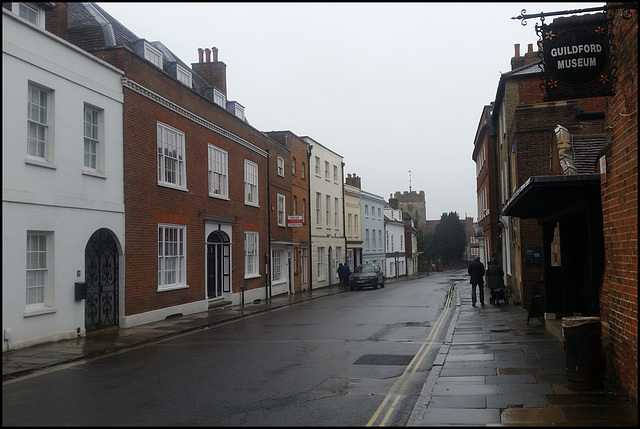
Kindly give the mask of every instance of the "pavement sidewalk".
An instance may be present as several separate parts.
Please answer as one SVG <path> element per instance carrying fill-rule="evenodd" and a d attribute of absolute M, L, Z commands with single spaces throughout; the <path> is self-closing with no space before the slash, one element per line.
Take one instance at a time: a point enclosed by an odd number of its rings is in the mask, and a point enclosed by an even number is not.
<path fill-rule="evenodd" d="M 496 305 L 471 306 L 471 287 L 466 280 L 456 284 L 454 291 L 454 317 L 442 346 L 408 422 L 407 426 L 637 426 L 637 406 L 625 397 L 606 390 L 573 391 L 568 388 L 564 344 L 546 329 L 543 318 L 533 318 L 528 321 L 528 311 L 512 303 Z M 488 301 L 488 288 L 484 294 Z"/>
<path fill-rule="evenodd" d="M 453 290 L 453 319 L 439 353 L 406 426 L 637 426 L 637 407 L 626 398 L 606 390 L 582 392 L 574 392 L 567 388 L 566 361 L 563 343 L 546 330 L 542 319 L 531 319 L 527 325 L 527 311 L 513 303 L 472 307 L 468 280 L 457 282 Z M 292 295 L 283 295 L 240 305 L 223 304 L 206 312 L 171 318 L 135 327 L 107 329 L 79 338 L 3 352 L 3 382 L 84 359 L 89 359 L 125 348 L 137 346 L 175 335 L 201 329 L 344 291 L 336 285 Z M 386 279 L 391 284 L 396 279 Z"/>

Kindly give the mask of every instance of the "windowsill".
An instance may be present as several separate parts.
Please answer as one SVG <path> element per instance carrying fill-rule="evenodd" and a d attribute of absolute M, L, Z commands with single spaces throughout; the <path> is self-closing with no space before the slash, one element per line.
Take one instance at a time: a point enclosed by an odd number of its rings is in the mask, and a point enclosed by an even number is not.
<path fill-rule="evenodd" d="M 226 196 L 218 194 L 209 194 L 209 197 L 222 200 L 226 200 L 228 201 L 231 199 L 227 196 Z"/>
<path fill-rule="evenodd" d="M 190 287 L 186 284 L 180 284 L 182 285 L 177 285 L 169 286 L 161 288 L 157 288 L 156 292 L 164 292 L 177 290 L 186 289 Z"/>
<path fill-rule="evenodd" d="M 247 275 L 243 278 L 245 279 L 249 279 L 260 278 L 260 275 L 258 274 L 256 275 Z"/>
<path fill-rule="evenodd" d="M 41 306 L 43 307 L 39 307 L 31 309 L 25 309 L 23 316 L 26 317 L 38 316 L 40 315 L 49 314 L 57 312 L 57 308 L 53 307 L 47 307 Z"/>
<path fill-rule="evenodd" d="M 48 168 L 53 169 L 57 169 L 57 165 L 47 162 L 46 160 L 37 158 L 33 158 L 29 156 L 28 155 L 25 159 L 25 163 L 28 164 L 36 166 Z"/>
<path fill-rule="evenodd" d="M 259 204 L 247 202 L 245 200 L 245 205 L 258 208 L 260 207 Z"/>
<path fill-rule="evenodd" d="M 106 174 L 98 171 L 89 169 L 85 167 L 84 169 L 83 167 L 82 173 L 83 175 L 95 177 L 105 179 L 107 178 Z"/>
<path fill-rule="evenodd" d="M 162 187 L 173 189 L 180 191 L 188 192 L 188 189 L 185 187 L 180 187 L 176 185 L 170 183 L 162 182 L 158 182 L 158 185 Z"/>

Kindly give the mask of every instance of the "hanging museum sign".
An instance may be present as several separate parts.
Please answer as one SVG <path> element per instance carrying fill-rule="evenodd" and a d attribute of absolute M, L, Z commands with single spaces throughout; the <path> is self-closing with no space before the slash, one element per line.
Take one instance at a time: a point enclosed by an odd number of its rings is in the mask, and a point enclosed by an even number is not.
<path fill-rule="evenodd" d="M 538 30 L 541 38 L 543 57 L 545 101 L 550 101 L 587 98 L 592 97 L 610 96 L 615 94 L 615 79 L 610 50 L 608 24 L 606 17 L 602 14 L 594 14 L 555 19 L 552 24 L 540 26 Z"/>

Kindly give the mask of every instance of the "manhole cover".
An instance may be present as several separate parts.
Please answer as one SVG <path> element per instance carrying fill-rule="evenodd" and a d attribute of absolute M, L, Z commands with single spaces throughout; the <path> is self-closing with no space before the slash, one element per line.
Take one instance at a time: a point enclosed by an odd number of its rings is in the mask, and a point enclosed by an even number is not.
<path fill-rule="evenodd" d="M 353 365 L 400 365 L 405 366 L 410 363 L 414 356 L 412 355 L 402 355 L 380 354 L 368 354 L 360 357 Z"/>

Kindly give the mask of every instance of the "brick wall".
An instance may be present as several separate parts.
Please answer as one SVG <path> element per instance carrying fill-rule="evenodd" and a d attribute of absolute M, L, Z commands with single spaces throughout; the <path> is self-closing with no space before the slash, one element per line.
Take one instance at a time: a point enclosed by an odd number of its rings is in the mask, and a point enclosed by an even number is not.
<path fill-rule="evenodd" d="M 607 162 L 607 181 L 601 187 L 605 249 L 605 270 L 600 300 L 603 331 L 603 342 L 607 365 L 607 380 L 626 393 L 637 402 L 638 386 L 638 232 L 638 129 L 637 125 L 638 113 L 637 87 L 638 83 L 638 11 L 634 10 L 630 20 L 621 19 L 622 10 L 615 13 L 614 27 L 618 67 L 617 95 L 609 97 L 606 109 L 607 127 L 611 142 L 605 153 Z"/>
<path fill-rule="evenodd" d="M 267 158 L 261 154 L 223 136 L 169 108 L 126 87 L 124 97 L 124 143 L 126 242 L 126 277 L 125 316 L 202 300 L 206 295 L 204 240 L 206 240 L 203 215 L 229 219 L 233 222 L 232 261 L 236 268 L 232 272 L 232 292 L 266 287 L 266 281 L 263 257 L 268 251 Z M 230 113 L 197 94 L 135 54 L 121 48 L 96 51 L 98 56 L 124 70 L 126 77 L 198 116 L 244 139 L 262 150 L 266 150 L 268 138 Z M 161 221 L 187 225 L 187 288 L 173 291 L 157 292 L 158 263 L 157 226 Z M 185 133 L 185 156 L 187 191 L 179 190 L 157 185 L 157 124 L 159 120 Z M 212 199 L 208 194 L 208 143 L 227 151 L 229 155 L 229 200 Z M 246 230 L 258 231 L 260 251 L 259 268 L 261 277 L 253 279 L 244 279 L 244 234 Z M 259 207 L 244 205 L 244 159 L 256 162 L 259 170 Z"/>

